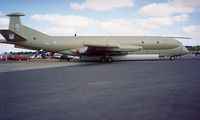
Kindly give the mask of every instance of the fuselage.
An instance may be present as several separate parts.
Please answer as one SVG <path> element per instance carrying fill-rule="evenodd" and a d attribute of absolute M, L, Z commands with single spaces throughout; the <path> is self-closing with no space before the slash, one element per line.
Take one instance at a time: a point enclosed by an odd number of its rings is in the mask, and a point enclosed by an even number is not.
<path fill-rule="evenodd" d="M 140 46 L 144 49 L 142 50 L 133 52 L 136 54 L 158 54 L 161 56 L 172 56 L 183 55 L 188 53 L 188 51 L 180 42 L 175 39 L 168 37 L 148 36 L 67 36 L 69 37 L 63 36 L 65 37 L 59 36 L 48 36 L 48 38 L 42 39 L 38 39 L 36 38 L 35 40 L 31 39 L 27 39 L 27 41 L 12 43 L 27 48 L 37 50 L 41 50 L 54 52 L 67 51 L 74 50 L 82 48 L 84 48 L 83 44 L 86 43 L 94 43 L 96 44 L 101 43 L 112 44 L 127 45 Z"/>

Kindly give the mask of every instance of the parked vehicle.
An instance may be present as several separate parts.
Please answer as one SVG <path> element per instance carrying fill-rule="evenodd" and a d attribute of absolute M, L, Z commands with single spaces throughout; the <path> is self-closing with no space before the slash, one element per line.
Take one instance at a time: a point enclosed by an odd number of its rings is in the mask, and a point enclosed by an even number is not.
<path fill-rule="evenodd" d="M 0 60 L 5 60 L 6 62 L 9 58 L 10 54 L 4 53 L 0 55 Z"/>
<path fill-rule="evenodd" d="M 55 53 L 52 57 L 51 55 L 51 59 L 60 59 L 62 55 L 63 54 Z"/>
<path fill-rule="evenodd" d="M 65 61 L 65 60 L 69 61 L 74 58 L 72 57 L 74 56 L 64 54 L 60 57 L 60 61 Z"/>
<path fill-rule="evenodd" d="M 21 55 L 15 54 L 17 55 L 11 55 L 7 58 L 10 60 L 19 60 L 17 61 L 26 60 L 30 60 L 30 56 L 26 55 Z"/>
<path fill-rule="evenodd" d="M 200 55 L 200 51 L 198 51 L 194 53 L 196 57 L 199 55 Z"/>
<path fill-rule="evenodd" d="M 42 54 L 33 54 L 35 55 L 31 55 L 30 58 L 33 59 L 38 59 L 42 58 Z"/>
<path fill-rule="evenodd" d="M 5 60 L 4 55 L 0 55 L 0 60 Z"/>

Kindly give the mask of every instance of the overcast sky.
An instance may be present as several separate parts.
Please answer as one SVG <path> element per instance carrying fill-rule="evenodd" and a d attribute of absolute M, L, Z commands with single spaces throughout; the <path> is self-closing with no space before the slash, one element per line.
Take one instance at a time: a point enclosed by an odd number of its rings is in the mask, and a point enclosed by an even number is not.
<path fill-rule="evenodd" d="M 191 37 L 193 40 L 180 40 L 185 45 L 200 45 L 200 0 L 40 0 L 42 1 L 34 0 L 0 0 L 0 29 L 7 29 L 8 27 L 9 20 L 6 14 L 14 12 L 21 12 L 27 15 L 21 18 L 23 24 L 50 35 L 56 35 L 71 36 L 75 34 L 75 33 L 79 36 L 91 35 L 94 36 L 98 35 L 117 36 L 133 36 L 137 35 L 144 36 L 142 35 L 159 36 L 178 36 Z M 14 51 L 23 51 L 19 49 L 16 49 L 11 45 L 0 44 L 0 53 Z"/>

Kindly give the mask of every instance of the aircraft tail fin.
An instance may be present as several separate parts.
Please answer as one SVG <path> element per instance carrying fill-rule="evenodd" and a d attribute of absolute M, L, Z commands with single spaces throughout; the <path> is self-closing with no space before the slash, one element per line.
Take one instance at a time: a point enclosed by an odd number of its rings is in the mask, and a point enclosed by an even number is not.
<path fill-rule="evenodd" d="M 24 40 L 34 40 L 38 39 L 36 40 L 44 39 L 48 37 L 49 36 L 41 32 L 35 30 L 26 26 L 22 25 L 20 18 L 22 16 L 26 16 L 22 13 L 13 13 L 6 15 L 10 17 L 9 28 L 9 30 L 8 31 L 2 30 L 1 31 L 2 36 L 4 33 L 4 35 L 8 34 L 8 32 L 10 36 L 6 36 L 9 37 L 13 35 L 10 35 L 10 33 L 15 34 L 16 34 L 17 37 L 18 35 L 17 39 L 18 37 L 17 41 Z M 7 38 L 5 36 L 3 37 Z"/>
<path fill-rule="evenodd" d="M 17 33 L 21 31 L 21 23 L 20 16 L 26 16 L 22 13 L 13 13 L 6 15 L 10 17 L 9 27 L 9 31 L 10 30 L 14 32 Z"/>

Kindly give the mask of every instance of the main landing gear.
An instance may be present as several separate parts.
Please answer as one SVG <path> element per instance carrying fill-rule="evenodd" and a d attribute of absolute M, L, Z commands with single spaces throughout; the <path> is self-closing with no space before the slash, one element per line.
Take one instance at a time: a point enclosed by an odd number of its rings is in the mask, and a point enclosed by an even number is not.
<path fill-rule="evenodd" d="M 100 62 L 103 63 L 109 62 L 107 63 L 109 63 L 113 62 L 113 58 L 109 56 L 102 56 L 104 57 L 100 57 Z"/>

